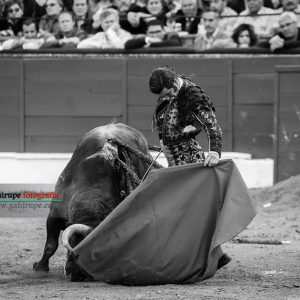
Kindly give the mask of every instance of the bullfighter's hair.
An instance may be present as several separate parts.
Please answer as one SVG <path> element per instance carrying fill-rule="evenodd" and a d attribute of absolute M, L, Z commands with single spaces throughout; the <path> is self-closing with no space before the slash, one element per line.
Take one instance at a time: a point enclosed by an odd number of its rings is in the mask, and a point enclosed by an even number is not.
<path fill-rule="evenodd" d="M 156 94 L 160 94 L 163 89 L 165 88 L 169 89 L 173 87 L 176 77 L 176 73 L 174 69 L 168 66 L 162 66 L 152 71 L 149 78 L 149 87 L 152 93 Z"/>

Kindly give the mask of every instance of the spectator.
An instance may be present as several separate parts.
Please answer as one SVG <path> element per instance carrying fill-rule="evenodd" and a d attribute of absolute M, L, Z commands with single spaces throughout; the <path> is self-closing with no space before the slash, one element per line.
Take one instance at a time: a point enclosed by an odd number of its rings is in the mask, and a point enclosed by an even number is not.
<path fill-rule="evenodd" d="M 178 34 L 169 32 L 169 33 L 166 32 L 162 23 L 158 20 L 153 20 L 148 23 L 147 31 L 146 35 L 139 35 L 129 40 L 125 44 L 125 49 L 127 50 L 145 47 L 158 47 L 177 46 L 181 46 L 181 41 Z"/>
<path fill-rule="evenodd" d="M 134 34 L 145 34 L 147 29 L 147 25 L 146 22 L 141 22 L 142 18 L 147 17 L 151 17 L 146 7 L 146 2 L 144 6 L 142 3 L 137 1 L 131 5 L 128 11 L 127 15 L 127 19 L 130 24 L 133 29 L 134 27 Z"/>
<path fill-rule="evenodd" d="M 181 4 L 181 0 L 164 0 L 165 3 L 168 11 L 166 14 L 166 17 L 169 18 L 173 17 L 182 7 Z"/>
<path fill-rule="evenodd" d="M 73 0 L 62 0 L 64 10 L 66 10 L 72 12 Z"/>
<path fill-rule="evenodd" d="M 23 7 L 23 2 L 20 0 L 8 0 L 6 3 L 6 7 L 7 19 L 2 22 L 1 27 L 1 35 L 4 36 L 21 36 L 22 32 L 22 25 L 24 12 Z"/>
<path fill-rule="evenodd" d="M 130 21 L 129 22 L 128 14 L 130 10 L 134 7 L 138 7 L 134 4 L 133 6 L 131 0 L 114 0 L 114 4 L 119 13 L 120 24 L 121 28 L 131 33 L 132 34 L 136 34 L 141 33 L 138 27 L 132 25 Z"/>
<path fill-rule="evenodd" d="M 233 9 L 239 14 L 246 9 L 245 2 L 247 0 L 228 0 L 228 6 Z M 264 0 L 263 3 L 264 6 L 270 8 L 274 9 L 273 4 L 273 0 Z"/>
<path fill-rule="evenodd" d="M 275 11 L 278 13 L 283 13 L 285 11 L 289 11 L 293 12 L 297 15 L 298 21 L 297 21 L 299 28 L 300 26 L 300 7 L 299 0 L 281 0 L 282 5 L 283 6 Z"/>
<path fill-rule="evenodd" d="M 272 0 L 273 9 L 278 9 L 282 7 L 281 1 L 282 2 L 281 0 Z"/>
<path fill-rule="evenodd" d="M 285 11 L 291 11 L 295 13 L 300 13 L 300 9 L 299 0 L 281 0 L 282 7 L 277 10 L 277 11 L 281 13 Z"/>
<path fill-rule="evenodd" d="M 41 19 L 39 23 L 39 29 L 40 33 L 48 37 L 52 36 L 59 31 L 58 19 L 58 15 L 59 15 L 63 8 L 63 4 L 62 4 L 61 0 L 46 0 L 45 6 L 46 10 L 46 15 L 44 15 Z"/>
<path fill-rule="evenodd" d="M 136 5 L 140 7 L 141 8 L 146 8 L 146 0 L 134 0 L 136 1 L 133 0 L 133 1 L 132 5 Z"/>
<path fill-rule="evenodd" d="M 22 31 L 23 37 L 27 38 L 25 39 L 30 39 L 41 38 L 43 37 L 39 35 L 36 22 L 31 18 L 25 19 L 22 25 Z"/>
<path fill-rule="evenodd" d="M 106 1 L 98 0 L 89 0 L 89 13 L 92 17 L 100 8 L 100 12 L 105 8 L 110 7 L 112 5 L 112 1 L 110 1 L 104 0 Z"/>
<path fill-rule="evenodd" d="M 22 37 L 18 38 L 14 38 L 4 41 L 2 45 L 4 51 L 5 50 L 9 50 L 17 48 L 24 49 L 39 49 L 44 42 L 44 38 L 38 34 L 37 25 L 34 21 L 34 20 L 30 18 L 25 20 L 24 21 L 22 25 Z"/>
<path fill-rule="evenodd" d="M 210 0 L 198 0 L 198 7 L 203 11 L 210 9 Z"/>
<path fill-rule="evenodd" d="M 164 25 L 166 25 L 166 14 L 169 10 L 166 5 L 165 5 L 163 0 L 146 0 L 146 6 L 147 12 L 151 15 L 147 22 L 154 19 L 160 20 L 163 24 Z"/>
<path fill-rule="evenodd" d="M 190 34 L 196 34 L 198 31 L 198 26 L 200 22 L 202 13 L 202 11 L 199 7 L 198 9 L 197 0 L 181 0 L 181 9 L 176 13 L 174 18 L 176 23 L 182 24 L 181 25 L 181 30 L 189 33 Z"/>
<path fill-rule="evenodd" d="M 284 49 L 288 49 L 300 47 L 300 29 L 297 25 L 297 16 L 292 12 L 283 12 L 280 16 L 278 21 L 279 25 L 279 32 L 275 35 L 267 42 L 262 42 L 258 45 L 262 47 L 269 48 L 273 52 L 277 50 Z"/>
<path fill-rule="evenodd" d="M 74 15 L 75 21 L 75 26 L 80 30 L 82 30 L 88 33 L 92 33 L 92 21 L 90 17 L 89 12 L 88 0 L 75 0 L 73 1 L 72 10 Z"/>
<path fill-rule="evenodd" d="M 236 11 L 231 8 L 227 6 L 227 0 L 211 0 L 210 4 L 210 8 L 215 11 L 219 13 L 220 18 L 219 25 L 221 27 L 230 35 L 233 33 L 233 30 L 236 26 L 236 18 L 237 14 Z"/>
<path fill-rule="evenodd" d="M 33 17 L 40 18 L 44 16 L 45 14 L 46 16 L 46 0 L 35 0 L 34 10 L 33 15 Z"/>
<path fill-rule="evenodd" d="M 235 28 L 233 33 L 232 35 L 232 39 L 235 44 L 237 48 L 247 48 L 255 46 L 257 43 L 257 36 L 252 25 L 246 24 L 240 24 L 239 26 Z"/>
<path fill-rule="evenodd" d="M 100 25 L 100 15 L 105 9 L 110 8 L 113 6 L 113 0 L 102 0 L 97 2 L 97 8 L 96 12 L 92 14 L 92 20 L 93 18 L 92 27 L 94 31 L 95 32 L 99 31 Z M 100 29 L 103 30 L 103 28 Z M 113 8 L 115 8 L 114 6 Z"/>
<path fill-rule="evenodd" d="M 210 10 L 208 10 L 203 12 L 202 17 L 202 21 L 204 28 L 204 33 L 200 33 L 198 37 L 195 40 L 194 45 L 197 50 L 204 50 L 212 48 L 221 47 L 219 46 L 222 42 L 223 43 L 227 44 L 230 37 L 219 25 L 219 16 L 217 12 Z"/>
<path fill-rule="evenodd" d="M 1 37 L 12 36 L 15 34 L 13 32 L 10 28 L 9 30 L 9 25 L 5 17 L 5 0 L 0 0 L 0 35 Z"/>
<path fill-rule="evenodd" d="M 118 13 L 122 13 L 125 12 L 126 14 L 127 15 L 127 11 L 128 13 L 130 7 L 132 3 L 132 1 L 130 0 L 114 0 L 114 4 L 117 9 L 120 12 Z M 126 19 L 127 17 L 126 15 Z"/>
<path fill-rule="evenodd" d="M 78 44 L 77 48 L 82 49 L 96 48 L 101 49 L 114 48 L 118 48 L 123 49 L 126 41 L 132 38 L 132 35 L 128 32 L 120 28 L 119 19 L 119 15 L 117 10 L 109 8 L 103 11 L 100 15 L 100 23 L 102 28 L 104 32 L 99 32 L 92 36 L 82 41 Z"/>
<path fill-rule="evenodd" d="M 46 0 L 23 0 L 24 8 L 24 15 L 25 17 L 29 17 L 40 18 L 46 14 L 46 10 L 45 6 Z"/>
<path fill-rule="evenodd" d="M 5 9 L 5 4 L 6 6 L 5 1 L 6 0 L 0 0 L 0 16 L 3 17 L 4 15 Z"/>
<path fill-rule="evenodd" d="M 74 15 L 68 11 L 64 11 L 59 14 L 58 18 L 59 30 L 53 37 L 48 38 L 46 42 L 41 46 L 44 48 L 75 48 L 79 42 L 87 37 L 87 33 L 77 28 L 75 25 Z"/>
<path fill-rule="evenodd" d="M 128 19 L 130 23 L 134 26 L 139 28 L 142 33 L 146 33 L 147 27 L 147 23 L 152 20 L 158 20 L 162 22 L 162 24 L 166 25 L 167 23 L 167 19 L 166 15 L 169 11 L 163 0 L 145 0 L 146 2 L 146 6 L 139 11 L 135 13 L 131 13 L 131 11 L 128 15 Z"/>
<path fill-rule="evenodd" d="M 272 35 L 273 31 L 273 26 L 277 21 L 278 17 L 273 15 L 277 13 L 273 9 L 263 6 L 263 0 L 246 0 L 247 5 L 247 9 L 241 12 L 239 16 L 243 16 L 237 19 L 237 25 L 244 23 L 249 24 L 253 26 L 259 38 L 268 38 Z"/>
<path fill-rule="evenodd" d="M 25 18 L 29 17 L 33 17 L 35 5 L 35 0 L 22 0 L 23 8 L 23 15 Z"/>

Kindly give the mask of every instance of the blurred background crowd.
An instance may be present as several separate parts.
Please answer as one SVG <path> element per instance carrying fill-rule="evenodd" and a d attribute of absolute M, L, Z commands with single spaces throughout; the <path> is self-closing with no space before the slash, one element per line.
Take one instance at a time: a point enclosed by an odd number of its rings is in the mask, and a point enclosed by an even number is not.
<path fill-rule="evenodd" d="M 209 49 L 240 48 L 260 47 L 269 49 L 274 52 L 278 50 L 300 47 L 300 7 L 299 0 L 0 0 L 0 50 L 54 48 L 101 49 L 136 49 L 148 47 L 189 47 L 201 51 Z"/>

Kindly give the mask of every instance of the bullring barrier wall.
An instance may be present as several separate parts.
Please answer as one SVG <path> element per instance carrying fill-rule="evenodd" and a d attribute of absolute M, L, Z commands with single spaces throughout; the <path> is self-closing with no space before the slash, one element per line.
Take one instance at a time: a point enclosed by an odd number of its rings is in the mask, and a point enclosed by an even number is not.
<path fill-rule="evenodd" d="M 156 133 L 151 131 L 151 120 L 157 98 L 148 91 L 148 77 L 151 70 L 165 64 L 174 67 L 178 72 L 186 74 L 203 87 L 215 105 L 217 117 L 224 133 L 224 151 L 248 152 L 257 158 L 271 157 L 276 159 L 277 172 L 276 179 L 279 180 L 300 172 L 295 166 L 299 161 L 299 138 L 293 138 L 293 148 L 288 148 L 286 140 L 281 141 L 282 127 L 290 118 L 286 114 L 282 120 L 282 110 L 287 93 L 291 107 L 299 100 L 300 72 L 281 72 L 279 66 L 286 67 L 300 65 L 300 55 L 238 54 L 163 54 L 58 54 L 2 54 L 0 62 L 0 100 L 1 106 L 0 115 L 0 152 L 72 152 L 79 137 L 90 129 L 113 121 L 124 122 L 140 130 L 144 133 L 150 144 L 158 144 Z M 286 158 L 282 152 L 292 150 L 294 154 Z M 291 130 L 299 130 L 299 123 L 291 126 Z M 206 139 L 203 134 L 200 138 L 205 149 Z M 292 107 L 289 112 L 294 119 L 295 111 Z M 279 170 L 285 164 L 284 173 Z M 290 130 L 287 124 L 285 131 Z"/>

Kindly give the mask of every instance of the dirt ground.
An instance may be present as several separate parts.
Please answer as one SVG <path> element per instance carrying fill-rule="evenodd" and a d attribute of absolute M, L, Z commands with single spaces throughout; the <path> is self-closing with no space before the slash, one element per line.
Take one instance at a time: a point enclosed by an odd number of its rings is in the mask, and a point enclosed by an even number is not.
<path fill-rule="evenodd" d="M 169 300 L 182 299 L 186 300 L 201 299 L 300 299 L 300 175 L 281 182 L 270 188 L 254 190 L 249 190 L 258 212 L 252 223 L 236 238 L 269 242 L 276 241 L 290 241 L 290 244 L 251 244 L 239 243 L 235 240 L 225 244 L 222 248 L 233 258 L 231 263 L 217 272 L 213 278 L 196 284 L 188 285 L 169 285 L 138 287 L 130 287 L 111 285 L 99 282 L 71 283 L 64 277 L 63 268 L 66 250 L 60 245 L 56 255 L 51 259 L 51 269 L 49 274 L 33 273 L 32 264 L 41 257 L 45 239 L 45 225 L 47 209 L 33 211 L 28 209 L 7 211 L 3 218 L 3 207 L 0 219 L 0 299 L 84 299 L 88 300 L 105 299 L 109 300 L 126 299 L 158 299 Z"/>

